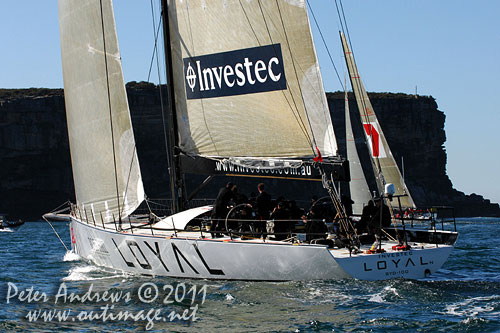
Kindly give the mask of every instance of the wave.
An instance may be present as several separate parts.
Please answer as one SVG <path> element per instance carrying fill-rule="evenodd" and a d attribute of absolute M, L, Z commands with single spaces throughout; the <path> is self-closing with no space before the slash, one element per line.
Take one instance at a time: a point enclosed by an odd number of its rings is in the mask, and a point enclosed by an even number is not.
<path fill-rule="evenodd" d="M 500 218 L 494 217 L 470 217 L 464 218 L 466 217 L 462 217 L 460 218 L 456 218 L 456 223 L 459 224 L 473 224 L 482 223 L 495 224 L 500 223 Z"/>
<path fill-rule="evenodd" d="M 392 283 L 391 285 L 385 286 L 381 292 L 373 294 L 366 296 L 370 296 L 368 300 L 370 302 L 381 303 L 385 303 L 389 302 L 385 298 L 390 297 L 396 296 L 397 297 L 401 297 L 396 288 L 395 288 Z"/>
<path fill-rule="evenodd" d="M 468 318 L 475 317 L 479 315 L 497 318 L 500 316 L 500 311 L 495 311 L 500 303 L 500 295 L 492 295 L 489 296 L 472 297 L 463 301 L 450 304 L 447 305 L 444 312 L 440 312 L 443 314 Z"/>
<path fill-rule="evenodd" d="M 233 302 L 235 299 L 235 297 L 233 296 L 229 293 L 225 295 L 225 299 L 227 303 L 233 303 Z"/>

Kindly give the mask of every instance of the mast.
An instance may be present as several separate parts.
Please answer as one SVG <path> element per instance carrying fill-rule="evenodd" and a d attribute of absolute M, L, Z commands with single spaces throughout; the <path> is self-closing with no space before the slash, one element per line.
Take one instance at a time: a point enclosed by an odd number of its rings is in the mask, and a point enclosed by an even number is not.
<path fill-rule="evenodd" d="M 183 191 L 183 184 L 180 166 L 179 149 L 176 108 L 174 99 L 175 97 L 173 82 L 171 47 L 168 8 L 167 0 L 161 0 L 164 42 L 165 62 L 165 67 L 167 82 L 167 105 L 168 119 L 167 123 L 168 139 L 167 153 L 169 157 L 170 188 L 172 201 L 172 213 L 176 213 L 180 211 L 184 208 Z"/>

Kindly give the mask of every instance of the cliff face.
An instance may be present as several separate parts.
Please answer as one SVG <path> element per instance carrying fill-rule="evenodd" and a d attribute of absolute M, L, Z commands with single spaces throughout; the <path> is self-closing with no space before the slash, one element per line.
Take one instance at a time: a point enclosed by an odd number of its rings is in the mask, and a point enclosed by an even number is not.
<path fill-rule="evenodd" d="M 0 211 L 16 217 L 37 218 L 68 200 L 74 201 L 74 195 L 63 93 L 61 89 L 38 89 L 0 90 Z M 468 196 L 454 189 L 446 173 L 446 155 L 443 145 L 445 141 L 444 123 L 445 117 L 432 97 L 416 97 L 400 94 L 371 94 L 372 102 L 390 146 L 398 163 L 404 158 L 405 179 L 418 206 L 443 205 L 454 205 L 457 209 L 457 214 L 463 216 L 500 216 L 499 206 L 475 194 Z M 129 83 L 127 87 L 141 169 L 146 190 L 150 197 L 160 197 L 168 194 L 168 178 L 159 92 L 153 85 Z M 315 182 L 303 182 L 293 183 L 269 179 L 266 183 L 274 197 L 291 193 L 290 199 L 309 200 L 312 193 L 323 196 L 321 186 Z M 345 155 L 344 101 L 341 93 L 332 93 L 328 97 L 340 151 Z M 216 179 L 200 193 L 201 197 L 214 197 L 220 186 L 228 180 L 220 177 Z M 239 184 L 240 191 L 247 193 L 255 191 L 258 180 L 240 178 L 234 181 Z M 194 189 L 205 177 L 201 176 L 189 176 L 186 180 L 190 189 Z M 350 105 L 351 111 L 357 107 L 353 101 Z M 355 131 L 361 132 L 361 124 Z"/>
<path fill-rule="evenodd" d="M 43 90 L 0 91 L 0 212 L 7 213 L 15 217 L 35 216 L 39 218 L 42 213 L 52 210 L 60 204 L 73 197 L 73 184 L 65 115 L 62 90 L 53 90 L 49 91 Z"/>
<path fill-rule="evenodd" d="M 499 205 L 490 203 L 490 201 L 477 194 L 466 195 L 462 192 L 455 190 L 446 172 L 446 152 L 444 146 L 446 136 L 444 128 L 445 116 L 443 112 L 438 110 L 437 103 L 433 97 L 385 93 L 370 93 L 369 97 L 395 159 L 400 169 L 404 171 L 404 177 L 410 192 L 415 202 L 418 207 L 443 206 L 455 206 L 457 216 L 500 216 Z M 328 99 L 341 155 L 345 156 L 345 130 L 344 93 L 328 93 Z M 349 94 L 349 108 L 355 119 L 353 124 L 356 137 L 363 137 L 361 123 L 354 96 Z M 361 158 L 368 156 L 367 149 L 356 143 Z M 363 164 L 369 164 L 369 159 L 364 159 Z M 374 179 L 370 185 L 375 188 Z"/>

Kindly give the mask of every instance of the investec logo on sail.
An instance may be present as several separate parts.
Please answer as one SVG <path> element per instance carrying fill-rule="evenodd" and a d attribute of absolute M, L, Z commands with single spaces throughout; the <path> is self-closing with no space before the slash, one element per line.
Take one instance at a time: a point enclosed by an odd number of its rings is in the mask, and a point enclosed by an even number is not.
<path fill-rule="evenodd" d="M 216 97 L 248 94 L 286 89 L 286 80 L 280 43 L 264 46 L 195 57 L 184 58 L 184 70 L 186 81 L 186 89 L 187 99 L 211 98 Z"/>

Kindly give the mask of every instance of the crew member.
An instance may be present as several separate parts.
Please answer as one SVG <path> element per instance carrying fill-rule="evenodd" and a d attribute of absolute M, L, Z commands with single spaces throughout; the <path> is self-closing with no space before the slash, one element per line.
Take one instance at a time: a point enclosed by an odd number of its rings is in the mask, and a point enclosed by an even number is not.
<path fill-rule="evenodd" d="M 273 211 L 270 216 L 274 221 L 274 231 L 276 240 L 282 240 L 287 238 L 289 236 L 284 233 L 290 233 L 291 231 L 290 214 L 283 201 L 280 201 Z"/>
<path fill-rule="evenodd" d="M 233 198 L 233 194 L 232 189 L 234 183 L 228 182 L 225 187 L 221 188 L 219 192 L 215 201 L 214 206 L 212 213 L 212 219 L 210 231 L 211 231 L 212 237 L 216 237 L 221 235 L 215 233 L 215 231 L 220 231 L 222 227 L 224 219 L 225 219 L 228 213 L 228 207 L 229 203 Z"/>
<path fill-rule="evenodd" d="M 258 189 L 259 193 L 256 199 L 256 206 L 258 218 L 261 222 L 260 222 L 258 227 L 261 233 L 265 233 L 266 225 L 265 221 L 269 219 L 270 213 L 272 206 L 271 197 L 265 190 L 264 183 L 258 183 Z"/>
<path fill-rule="evenodd" d="M 356 224 L 356 228 L 359 235 L 360 234 L 365 232 L 369 232 L 369 227 L 372 223 L 377 209 L 373 200 L 370 200 L 367 205 L 363 207 L 362 214 L 360 221 Z"/>
<path fill-rule="evenodd" d="M 382 214 L 382 228 L 389 227 L 391 226 L 391 214 L 389 209 L 387 205 L 384 203 L 382 199 L 376 197 L 375 201 L 376 205 L 375 212 L 372 225 L 376 228 L 380 228 L 380 214 Z"/>

